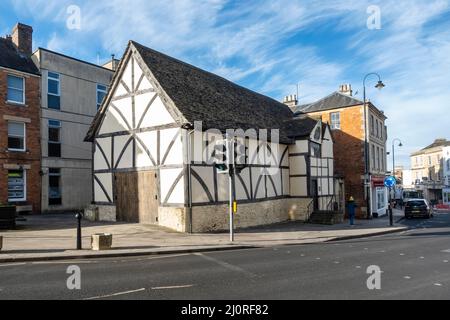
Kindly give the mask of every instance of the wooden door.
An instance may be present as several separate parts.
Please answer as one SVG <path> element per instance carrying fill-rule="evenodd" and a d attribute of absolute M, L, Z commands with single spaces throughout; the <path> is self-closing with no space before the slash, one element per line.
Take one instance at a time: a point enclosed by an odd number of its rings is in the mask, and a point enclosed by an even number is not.
<path fill-rule="evenodd" d="M 117 215 L 118 221 L 131 222 L 145 224 L 158 224 L 158 209 L 159 205 L 158 194 L 158 176 L 156 171 L 143 171 L 139 172 L 131 172 L 115 173 L 115 196 Z"/>

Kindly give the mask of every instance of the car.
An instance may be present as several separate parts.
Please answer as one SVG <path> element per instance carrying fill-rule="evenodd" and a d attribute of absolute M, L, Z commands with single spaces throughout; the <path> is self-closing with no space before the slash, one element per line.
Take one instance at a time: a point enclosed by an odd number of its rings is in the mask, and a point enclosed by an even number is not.
<path fill-rule="evenodd" d="M 423 199 L 410 199 L 406 202 L 404 211 L 405 215 L 405 218 L 409 219 L 412 218 L 418 218 L 420 217 L 429 219 L 433 216 L 432 214 L 432 210 L 427 201 Z"/>

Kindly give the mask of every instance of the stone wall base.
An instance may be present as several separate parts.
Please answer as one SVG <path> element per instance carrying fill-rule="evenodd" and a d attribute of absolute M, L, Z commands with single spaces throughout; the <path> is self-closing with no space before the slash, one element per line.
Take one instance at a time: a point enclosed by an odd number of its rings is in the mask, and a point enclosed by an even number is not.
<path fill-rule="evenodd" d="M 244 228 L 267 225 L 287 221 L 305 221 L 307 218 L 307 206 L 311 203 L 311 199 L 291 199 L 286 199 L 272 200 L 246 204 L 242 204 L 238 205 L 238 212 L 235 216 L 234 224 L 236 228 Z M 194 207 L 192 215 L 193 232 L 200 233 L 215 231 L 221 231 L 228 230 L 229 226 L 229 205 L 215 205 L 211 206 Z"/>
<path fill-rule="evenodd" d="M 311 199 L 303 199 L 288 198 L 284 199 L 271 200 L 238 205 L 238 212 L 235 216 L 234 224 L 236 228 L 244 228 L 267 225 L 288 221 L 306 221 L 307 217 L 308 207 L 311 203 Z M 229 206 L 226 204 L 222 205 L 201 206 L 192 208 L 192 231 L 195 233 L 202 233 L 218 231 L 224 231 L 229 229 Z M 159 207 L 158 218 L 158 225 L 164 227 L 180 232 L 190 232 L 189 212 L 189 208 L 169 207 Z M 85 219 L 92 221 L 99 221 L 116 222 L 116 207 L 104 205 L 91 205 L 85 209 Z"/>
<path fill-rule="evenodd" d="M 91 205 L 84 209 L 84 218 L 90 221 L 115 222 L 117 221 L 116 216 L 116 207 L 113 205 Z"/>

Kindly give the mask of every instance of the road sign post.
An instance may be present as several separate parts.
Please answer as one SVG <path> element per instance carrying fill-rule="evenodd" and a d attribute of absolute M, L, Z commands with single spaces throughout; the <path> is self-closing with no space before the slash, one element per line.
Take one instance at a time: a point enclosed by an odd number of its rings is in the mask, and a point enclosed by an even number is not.
<path fill-rule="evenodd" d="M 229 177 L 229 214 L 230 236 L 230 242 L 234 242 L 234 213 L 235 191 L 235 177 L 234 154 L 234 137 L 227 135 L 226 139 L 227 143 L 227 161 Z"/>
<path fill-rule="evenodd" d="M 397 182 L 396 183 L 396 178 L 392 176 L 386 177 L 384 184 L 389 190 L 389 212 L 389 216 L 390 226 L 394 226 L 393 212 L 392 193 L 392 188 L 394 188 Z"/>

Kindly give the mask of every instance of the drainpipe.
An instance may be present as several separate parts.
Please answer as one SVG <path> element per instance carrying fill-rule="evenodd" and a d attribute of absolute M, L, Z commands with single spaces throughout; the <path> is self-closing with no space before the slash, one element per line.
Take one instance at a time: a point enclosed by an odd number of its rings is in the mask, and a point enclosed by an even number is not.
<path fill-rule="evenodd" d="M 189 233 L 192 234 L 193 232 L 193 227 L 192 216 L 193 218 L 192 209 L 192 193 L 191 172 L 191 161 L 192 157 L 191 152 L 191 137 L 195 130 L 193 129 L 190 131 L 188 131 L 187 140 L 187 156 L 188 180 L 187 178 L 188 184 L 188 205 L 189 227 Z"/>

